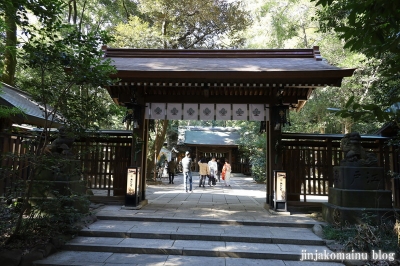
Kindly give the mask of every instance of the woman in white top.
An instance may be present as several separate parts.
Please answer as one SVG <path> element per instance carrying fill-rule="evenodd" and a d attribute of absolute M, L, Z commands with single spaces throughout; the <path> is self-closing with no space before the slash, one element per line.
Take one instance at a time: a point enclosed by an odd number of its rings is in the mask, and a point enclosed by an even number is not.
<path fill-rule="evenodd" d="M 213 158 L 208 162 L 209 172 L 209 179 L 208 184 L 209 186 L 214 185 L 215 185 L 215 177 L 218 169 L 216 159 L 215 157 L 211 157 Z"/>

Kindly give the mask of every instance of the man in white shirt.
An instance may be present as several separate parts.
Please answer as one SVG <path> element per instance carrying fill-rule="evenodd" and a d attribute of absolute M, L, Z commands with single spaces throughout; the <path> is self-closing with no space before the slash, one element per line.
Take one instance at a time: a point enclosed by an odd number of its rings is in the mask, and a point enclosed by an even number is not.
<path fill-rule="evenodd" d="M 212 183 L 211 183 L 212 181 L 215 177 L 218 170 L 217 161 L 216 163 L 216 159 L 217 158 L 213 157 L 212 158 L 208 163 L 208 164 L 210 175 L 208 182 L 208 183 L 210 187 Z M 215 181 L 213 183 L 215 186 Z"/>
<path fill-rule="evenodd" d="M 191 166 L 192 160 L 191 160 L 189 151 L 186 151 L 185 156 L 182 160 L 181 162 L 182 164 L 183 177 L 184 181 L 185 191 L 188 192 L 187 183 L 189 180 L 189 189 L 191 193 L 192 191 L 192 179 Z"/>

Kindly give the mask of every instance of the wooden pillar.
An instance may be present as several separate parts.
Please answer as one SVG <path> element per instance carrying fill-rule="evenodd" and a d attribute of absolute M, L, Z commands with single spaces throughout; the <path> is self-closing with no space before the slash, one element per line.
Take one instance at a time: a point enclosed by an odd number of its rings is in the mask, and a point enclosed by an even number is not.
<path fill-rule="evenodd" d="M 272 180 L 270 172 L 271 174 L 271 165 L 272 163 L 271 158 L 270 131 L 270 121 L 266 121 L 266 169 L 266 204 L 270 204 L 271 207 L 272 205 L 272 196 L 271 198 L 272 192 L 272 186 L 271 184 Z"/>
<path fill-rule="evenodd" d="M 145 118 L 145 109 L 144 102 L 141 102 L 142 107 L 140 121 L 138 121 L 139 128 L 134 128 L 134 124 L 132 122 L 132 134 L 131 155 L 130 166 L 135 166 L 140 167 L 140 195 L 142 201 L 146 198 L 145 192 L 146 172 L 146 168 L 147 160 L 146 153 L 148 137 L 148 122 Z"/>
<path fill-rule="evenodd" d="M 281 126 L 279 129 L 275 129 L 274 115 L 274 110 L 275 109 L 271 108 L 269 114 L 269 120 L 267 123 L 267 149 L 268 147 L 267 154 L 268 158 L 267 163 L 269 166 L 266 167 L 267 173 L 267 203 L 271 208 L 273 201 L 273 182 L 274 176 L 273 174 L 274 170 L 284 170 L 282 164 L 282 151 L 280 150 L 281 146 Z M 274 105 L 270 105 L 271 107 Z"/>
<path fill-rule="evenodd" d="M 390 152 L 391 153 L 390 168 L 393 172 L 400 172 L 400 160 L 399 162 L 400 156 L 400 151 L 399 151 L 392 146 L 393 147 L 388 147 L 388 152 Z M 392 178 L 393 198 L 394 204 L 393 202 L 393 207 L 398 208 L 400 207 L 400 180 L 398 179 Z"/>
<path fill-rule="evenodd" d="M 141 189 L 142 193 L 141 195 L 141 199 L 144 200 L 146 199 L 146 178 L 148 173 L 147 172 L 147 159 L 148 149 L 149 129 L 149 120 L 145 118 L 143 125 L 143 139 L 141 156 L 142 160 L 141 167 L 142 171 L 141 176 Z"/>
<path fill-rule="evenodd" d="M 333 185 L 333 164 L 332 160 L 333 156 L 333 150 L 332 139 L 328 139 L 330 138 L 326 139 L 327 145 L 327 161 L 326 159 L 327 167 L 328 183 L 329 183 L 328 187 L 332 187 Z M 304 198 L 306 201 L 306 189 L 305 189 L 304 190 Z M 305 188 L 305 182 L 304 180 L 304 188 Z M 325 183 L 324 185 L 324 190 L 325 188 Z"/>

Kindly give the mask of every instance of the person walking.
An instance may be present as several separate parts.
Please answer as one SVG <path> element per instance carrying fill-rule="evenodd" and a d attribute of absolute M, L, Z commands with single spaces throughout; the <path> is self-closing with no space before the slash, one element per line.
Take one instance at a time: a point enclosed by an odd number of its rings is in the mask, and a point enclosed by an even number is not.
<path fill-rule="evenodd" d="M 187 151 L 185 152 L 185 156 L 182 160 L 182 167 L 185 191 L 188 192 L 188 188 L 187 184 L 189 180 L 189 191 L 192 192 L 192 175 L 191 168 L 192 160 L 191 160 L 189 151 Z"/>
<path fill-rule="evenodd" d="M 215 185 L 215 179 L 216 173 L 218 169 L 217 168 L 217 164 L 216 159 L 215 157 L 211 157 L 213 158 L 208 162 L 209 172 L 209 180 L 208 182 L 209 186 L 214 185 Z"/>
<path fill-rule="evenodd" d="M 227 159 L 225 159 L 225 163 L 222 170 L 222 179 L 224 180 L 225 184 L 225 186 L 230 186 L 231 169 L 231 165 L 229 163 Z"/>
<path fill-rule="evenodd" d="M 165 178 L 169 177 L 168 162 L 168 160 L 165 160 L 163 166 L 163 168 L 162 177 Z"/>
<path fill-rule="evenodd" d="M 220 179 L 223 166 L 222 161 L 221 163 L 220 159 L 217 159 L 217 175 L 216 173 L 217 177 L 219 183 L 220 181 Z"/>
<path fill-rule="evenodd" d="M 205 187 L 205 183 L 206 177 L 210 174 L 208 165 L 205 158 L 201 158 L 199 162 L 198 161 L 199 168 L 199 172 L 200 178 L 199 187 L 203 186 L 204 187 Z"/>
<path fill-rule="evenodd" d="M 168 162 L 169 178 L 169 184 L 174 184 L 174 178 L 176 171 L 176 163 L 174 159 L 172 159 Z"/>

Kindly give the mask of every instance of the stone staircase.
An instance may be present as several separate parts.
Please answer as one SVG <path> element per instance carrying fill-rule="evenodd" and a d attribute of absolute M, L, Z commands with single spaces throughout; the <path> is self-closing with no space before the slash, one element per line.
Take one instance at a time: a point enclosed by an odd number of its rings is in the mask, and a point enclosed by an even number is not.
<path fill-rule="evenodd" d="M 188 218 L 142 217 L 138 216 L 126 217 L 104 216 L 98 215 L 98 221 L 81 231 L 79 235 L 69 242 L 62 251 L 34 263 L 35 266 L 80 265 L 106 266 L 127 265 L 191 265 L 197 263 L 201 265 L 312 265 L 344 265 L 339 263 L 326 261 L 322 262 L 300 261 L 303 252 L 316 253 L 331 252 L 325 245 L 324 240 L 315 235 L 311 229 L 316 223 L 301 223 L 246 221 Z"/>

